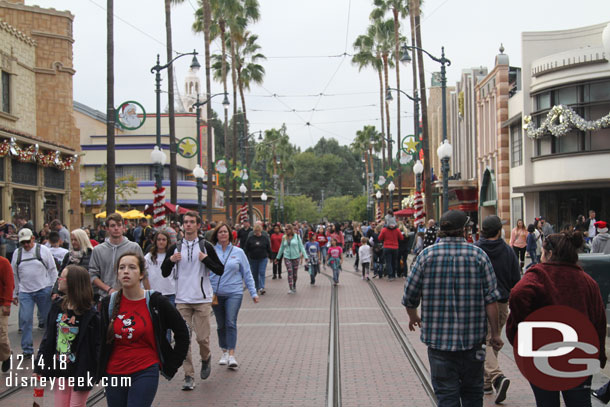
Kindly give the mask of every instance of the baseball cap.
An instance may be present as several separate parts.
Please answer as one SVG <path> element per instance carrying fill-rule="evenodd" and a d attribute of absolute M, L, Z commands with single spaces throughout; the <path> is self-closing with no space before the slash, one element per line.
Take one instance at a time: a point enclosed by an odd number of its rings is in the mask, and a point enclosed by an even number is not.
<path fill-rule="evenodd" d="M 483 220 L 482 225 L 482 231 L 486 232 L 490 232 L 491 234 L 496 233 L 502 228 L 502 221 L 498 216 L 494 215 L 489 215 Z"/>
<path fill-rule="evenodd" d="M 32 231 L 30 229 L 26 228 L 22 228 L 18 233 L 18 238 L 19 242 L 25 241 L 29 241 L 32 239 L 33 235 Z"/>
<path fill-rule="evenodd" d="M 456 210 L 449 210 L 443 214 L 440 220 L 440 228 L 442 231 L 462 229 L 470 222 L 470 218 L 462 211 Z"/>

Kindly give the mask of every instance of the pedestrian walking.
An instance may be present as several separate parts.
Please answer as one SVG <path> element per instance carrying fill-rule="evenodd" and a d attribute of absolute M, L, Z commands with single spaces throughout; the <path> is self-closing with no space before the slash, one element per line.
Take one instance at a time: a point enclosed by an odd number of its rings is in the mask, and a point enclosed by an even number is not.
<path fill-rule="evenodd" d="M 210 278 L 210 271 L 217 275 L 223 275 L 224 267 L 220 261 L 213 245 L 198 235 L 201 223 L 201 219 L 196 211 L 190 211 L 183 215 L 184 238 L 169 248 L 161 267 L 163 277 L 168 278 L 174 269 L 176 289 L 176 307 L 189 328 L 189 335 L 195 331 L 201 362 L 200 378 L 204 380 L 208 378 L 211 372 L 210 336 L 211 332 L 210 318 L 212 309 L 213 290 Z M 190 348 L 189 346 L 183 368 L 185 376 L 182 390 L 188 391 L 194 389 L 194 370 Z"/>
<path fill-rule="evenodd" d="M 510 312 L 507 323 L 506 334 L 510 344 L 514 343 L 518 325 L 535 311 L 547 306 L 560 305 L 569 307 L 585 315 L 596 329 L 599 340 L 599 364 L 603 368 L 606 362 L 605 344 L 606 332 L 606 315 L 598 284 L 578 265 L 578 253 L 584 243 L 583 235 L 575 230 L 558 234 L 551 234 L 544 241 L 542 251 L 542 262 L 531 267 L 511 292 L 509 303 Z M 580 407 L 591 406 L 590 388 L 592 378 L 590 375 L 584 382 L 572 389 L 561 392 L 567 407 Z M 542 389 L 530 382 L 538 407 L 559 406 L 559 391 L 550 391 Z"/>
<path fill-rule="evenodd" d="M 281 278 L 282 270 L 282 262 L 280 261 L 276 262 L 277 256 L 282 242 L 283 234 L 279 224 L 274 224 L 272 232 L 270 236 L 273 268 L 273 275 L 272 279 Z"/>
<path fill-rule="evenodd" d="M 521 269 L 523 269 L 525 262 L 525 258 L 527 243 L 527 230 L 522 219 L 518 219 L 517 224 L 511 231 L 510 241 L 510 245 L 513 249 L 519 259 Z"/>
<path fill-rule="evenodd" d="M 383 255 L 385 260 L 386 272 L 390 281 L 394 280 L 396 276 L 396 272 L 398 271 L 398 256 L 399 242 L 405 238 L 395 222 L 393 224 L 390 220 L 390 224 L 383 228 L 377 239 L 383 243 Z"/>
<path fill-rule="evenodd" d="M 58 269 L 58 275 L 69 265 L 75 265 L 83 267 L 86 270 L 88 270 L 90 260 L 93 248 L 89 238 L 84 230 L 80 229 L 75 229 L 70 234 L 70 243 L 69 250 L 65 255 Z M 59 278 L 55 283 L 52 290 L 52 299 L 54 299 L 65 294 L 59 289 Z"/>
<path fill-rule="evenodd" d="M 409 330 L 414 331 L 417 325 L 422 331 L 421 339 L 428 347 L 431 378 L 439 407 L 452 406 L 482 406 L 486 332 L 489 324 L 491 331 L 490 345 L 496 350 L 500 350 L 503 345 L 499 330 L 497 301 L 500 296 L 491 262 L 483 250 L 466 242 L 465 235 L 470 219 L 463 211 L 450 210 L 442 215 L 440 222 L 440 242 L 426 248 L 418 255 L 406 282 L 402 304 L 406 307 L 409 318 Z M 417 309 L 422 304 L 420 319 Z"/>
<path fill-rule="evenodd" d="M 13 270 L 15 285 L 15 291 L 13 295 L 13 303 L 19 306 L 19 326 L 22 330 L 21 346 L 24 358 L 30 358 L 34 352 L 33 345 L 33 318 L 34 306 L 38 307 L 39 328 L 43 328 L 51 306 L 51 295 L 52 287 L 57 278 L 57 270 L 54 259 L 49 249 L 40 244 L 36 243 L 31 229 L 23 227 L 18 233 L 20 248 L 15 251 L 11 265 Z"/>
<path fill-rule="evenodd" d="M 363 235 L 361 228 L 361 224 L 357 222 L 354 222 L 353 248 L 353 252 L 355 253 L 355 258 L 354 267 L 355 271 L 358 271 L 359 263 L 360 263 L 359 254 L 359 247 L 360 247 L 362 243 L 361 243 Z"/>
<path fill-rule="evenodd" d="M 501 238 L 502 222 L 498 216 L 490 215 L 483 220 L 481 231 L 482 238 L 474 244 L 481 248 L 488 256 L 492 264 L 497 283 L 497 288 L 500 294 L 497 300 L 499 330 L 502 331 L 508 316 L 508 301 L 511 290 L 520 279 L 521 275 L 521 267 L 515 251 Z M 500 403 L 505 400 L 510 381 L 504 374 L 500 367 L 498 360 L 498 353 L 491 344 L 491 328 L 488 323 L 486 342 L 486 354 L 484 368 L 484 394 L 490 394 L 495 393 L 495 403 Z"/>
<path fill-rule="evenodd" d="M 320 225 L 317 230 L 316 235 L 316 239 L 320 246 L 322 259 L 323 268 L 325 269 L 326 267 L 327 256 L 328 244 L 327 246 L 328 241 L 324 228 L 324 226 Z"/>
<path fill-rule="evenodd" d="M 372 249 L 368 242 L 367 237 L 362 237 L 360 246 L 358 250 L 358 256 L 360 260 L 361 264 L 362 272 L 362 279 L 369 281 L 369 271 L 372 260 Z"/>
<path fill-rule="evenodd" d="M 226 365 L 232 369 L 237 369 L 239 365 L 235 357 L 235 352 L 237 340 L 237 319 L 243 296 L 243 285 L 245 284 L 254 303 L 258 303 L 259 299 L 250 267 L 248 259 L 242 249 L 233 245 L 232 232 L 228 224 L 221 222 L 216 228 L 212 236 L 212 243 L 220 260 L 224 267 L 224 273 L 220 275 L 212 275 L 210 279 L 218 303 L 212 305 L 217 324 L 218 341 L 223 353 L 218 365 Z M 259 230 L 259 237 L 262 237 Z"/>
<path fill-rule="evenodd" d="M 538 263 L 538 255 L 537 251 L 538 249 L 536 233 L 536 229 L 533 224 L 529 224 L 528 227 L 527 245 L 526 248 L 528 254 L 532 262 L 526 267 L 526 270 L 532 266 Z"/>
<path fill-rule="evenodd" d="M 55 387 L 54 398 L 54 407 L 85 407 L 89 393 L 92 388 L 89 384 L 89 378 L 94 378 L 97 372 L 98 358 L 97 358 L 101 343 L 99 314 L 94 306 L 92 288 L 88 271 L 83 267 L 76 265 L 68 265 L 61 273 L 59 279 L 59 289 L 64 295 L 53 301 L 47 320 L 45 333 L 39 348 L 34 371 L 37 375 L 47 377 L 60 377 L 65 380 L 64 385 Z M 69 385 L 68 378 L 74 378 L 74 386 Z"/>
<path fill-rule="evenodd" d="M 165 296 L 175 306 L 176 293 L 175 278 L 175 274 L 173 269 L 168 277 L 164 277 L 162 273 L 161 267 L 166 257 L 171 240 L 170 234 L 165 230 L 160 230 L 154 235 L 152 247 L 149 252 L 145 255 L 146 267 L 151 290 L 158 292 Z"/>
<path fill-rule="evenodd" d="M 249 261 L 251 273 L 253 277 L 257 293 L 264 295 L 265 293 L 265 278 L 266 268 L 268 261 L 272 256 L 271 245 L 270 240 L 267 234 L 263 232 L 262 224 L 256 223 L 253 229 L 253 233 L 248 237 L 243 248 L 244 251 Z"/>
<path fill-rule="evenodd" d="M 171 379 L 183 363 L 189 348 L 189 329 L 180 314 L 167 298 L 160 293 L 142 289 L 142 281 L 146 272 L 146 261 L 140 253 L 122 253 L 118 260 L 117 273 L 120 286 L 118 291 L 104 298 L 101 307 L 101 317 L 103 337 L 100 352 L 97 379 L 105 376 L 122 384 L 121 378 L 129 377 L 129 386 L 108 386 L 105 390 L 108 407 L 148 407 L 152 405 L 157 391 L 160 371 L 166 379 Z M 166 333 L 169 328 L 173 332 L 175 343 L 173 347 L 168 342 Z"/>
<path fill-rule="evenodd" d="M 10 314 L 14 288 L 15 288 L 13 272 L 11 265 L 6 258 L 0 257 L 0 361 L 1 363 L 0 368 L 3 373 L 7 372 L 10 368 L 11 362 L 11 347 L 8 332 L 8 321 Z"/>
<path fill-rule="evenodd" d="M 589 216 L 587 220 L 586 220 L 584 224 L 584 228 L 586 229 L 586 240 L 588 243 L 592 242 L 592 241 L 596 234 L 596 230 L 595 223 L 597 222 L 596 218 L 596 214 L 595 210 L 592 209 L 588 211 Z"/>
<path fill-rule="evenodd" d="M 316 237 L 313 234 L 309 236 L 309 240 L 305 246 L 305 250 L 308 254 L 307 260 L 306 271 L 308 271 L 310 275 L 310 284 L 313 285 L 315 284 L 316 275 L 320 273 L 321 252 L 319 243 L 316 241 Z"/>
<path fill-rule="evenodd" d="M 608 229 L 606 221 L 598 221 L 594 224 L 597 229 L 596 231 L 596 235 L 593 239 L 592 244 L 591 253 L 597 253 L 610 254 L 610 234 L 608 234 Z"/>
<path fill-rule="evenodd" d="M 285 233 L 277 256 L 275 262 L 281 261 L 282 257 L 284 260 L 288 277 L 289 290 L 288 294 L 292 294 L 296 293 L 297 274 L 299 263 L 303 263 L 303 258 L 308 256 L 308 255 L 299 236 L 295 234 L 293 225 L 287 224 L 285 228 Z"/>
<path fill-rule="evenodd" d="M 341 246 L 340 246 L 335 238 L 331 238 L 331 245 L 328 251 L 328 264 L 331 268 L 333 272 L 333 277 L 334 285 L 339 285 L 339 275 L 342 269 L 343 257 L 343 251 Z"/>
<path fill-rule="evenodd" d="M 436 223 L 434 219 L 429 219 L 428 221 L 427 228 L 424 235 L 423 247 L 426 248 L 432 245 L 436 242 L 438 229 L 437 228 Z"/>

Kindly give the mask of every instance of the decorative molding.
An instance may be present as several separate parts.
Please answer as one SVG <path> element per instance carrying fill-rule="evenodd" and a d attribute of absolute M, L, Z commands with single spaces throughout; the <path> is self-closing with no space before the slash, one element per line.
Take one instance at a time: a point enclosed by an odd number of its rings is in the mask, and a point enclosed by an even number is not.
<path fill-rule="evenodd" d="M 42 31 L 32 30 L 31 33 L 32 36 L 36 36 L 49 38 L 56 39 L 64 40 L 73 43 L 76 41 L 70 36 L 64 35 L 45 32 Z"/>
<path fill-rule="evenodd" d="M 531 73 L 533 77 L 537 77 L 554 72 L 569 69 L 573 69 L 577 67 L 595 64 L 607 63 L 608 59 L 606 53 L 602 47 L 590 47 L 581 49 L 568 51 L 544 57 L 532 62 Z"/>
<path fill-rule="evenodd" d="M 1 111 L 0 112 L 0 118 L 15 122 L 19 120 L 19 117 L 12 115 L 12 114 Z"/>
<path fill-rule="evenodd" d="M 24 33 L 18 30 L 6 22 L 4 20 L 0 19 L 0 28 L 29 45 L 34 46 L 38 45 L 37 44 L 35 40 L 28 36 Z"/>
<path fill-rule="evenodd" d="M 44 8 L 37 6 L 27 6 L 22 4 L 18 4 L 0 0 L 0 4 L 2 8 L 7 8 L 25 11 L 40 14 L 44 14 L 48 15 L 69 18 L 72 22 L 74 19 L 74 15 L 68 11 L 60 11 L 53 8 Z"/>
<path fill-rule="evenodd" d="M 58 71 L 59 72 L 68 73 L 72 75 L 73 75 L 77 72 L 72 68 L 68 67 L 64 67 L 63 63 L 59 61 L 56 61 L 51 64 L 52 68 L 35 67 L 34 70 L 35 73 L 47 74 L 52 75 L 56 75 Z"/>

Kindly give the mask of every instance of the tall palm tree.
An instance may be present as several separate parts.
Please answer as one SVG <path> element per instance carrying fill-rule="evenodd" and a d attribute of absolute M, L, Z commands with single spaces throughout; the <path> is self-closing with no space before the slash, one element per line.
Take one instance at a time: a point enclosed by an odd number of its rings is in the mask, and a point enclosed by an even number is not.
<path fill-rule="evenodd" d="M 205 68 L 206 88 L 206 99 L 211 98 L 210 43 L 211 9 L 210 0 L 200 0 L 201 8 L 196 11 L 195 16 L 196 17 L 192 27 L 195 32 L 204 32 L 204 37 Z M 208 178 L 207 184 L 206 207 L 206 217 L 211 223 L 213 214 L 213 190 L 211 186 L 213 182 L 213 175 L 214 171 L 212 163 L 212 158 L 211 125 L 206 126 L 208 151 L 207 156 Z M 211 103 L 206 103 L 206 121 L 209 121 L 212 116 L 212 112 Z M 228 205 L 225 203 L 226 211 L 226 216 L 228 220 L 229 214 Z M 227 196 L 224 201 L 227 202 Z"/>
<path fill-rule="evenodd" d="M 114 212 L 116 208 L 115 191 L 115 137 L 114 139 L 115 125 L 114 92 L 114 44 L 113 21 L 113 6 L 114 0 L 107 0 L 107 169 L 107 191 L 106 210 L 108 214 Z"/>
<path fill-rule="evenodd" d="M 172 204 L 177 205 L 177 157 L 176 138 L 174 110 L 174 73 L 173 68 L 171 65 L 168 69 L 168 108 L 169 124 L 170 146 L 170 200 Z M 184 0 L 165 0 L 165 15 L 166 37 L 166 47 L 167 61 L 169 62 L 173 57 L 172 35 L 171 14 L 171 4 L 181 4 Z"/>

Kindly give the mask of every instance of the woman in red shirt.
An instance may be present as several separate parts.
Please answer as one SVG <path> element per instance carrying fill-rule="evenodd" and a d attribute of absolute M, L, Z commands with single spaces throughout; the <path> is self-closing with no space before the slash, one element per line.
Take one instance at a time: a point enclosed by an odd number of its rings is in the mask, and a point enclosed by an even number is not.
<path fill-rule="evenodd" d="M 328 240 L 324 231 L 324 226 L 320 225 L 317 230 L 316 235 L 316 240 L 319 244 L 320 246 L 323 264 L 324 269 L 326 269 L 326 265 L 327 253 L 328 247 L 327 246 Z"/>
<path fill-rule="evenodd" d="M 126 253 L 119 258 L 117 276 L 121 289 L 102 300 L 102 331 L 107 333 L 100 352 L 100 369 L 98 373 L 98 380 L 101 376 L 130 378 L 130 385 L 123 387 L 106 386 L 106 396 L 109 407 L 144 407 L 151 406 L 157 391 L 160 370 L 165 377 L 170 379 L 185 360 L 189 345 L 188 329 L 183 319 L 168 299 L 158 292 L 146 291 L 140 285 L 146 273 L 145 259 L 139 254 Z M 173 350 L 167 339 L 167 329 L 171 329 L 174 334 L 175 345 Z M 118 383 L 124 384 L 119 378 Z"/>
<path fill-rule="evenodd" d="M 272 233 L 270 235 L 272 258 L 271 260 L 275 260 L 279 251 L 282 242 L 283 234 L 280 229 L 280 225 L 276 223 L 273 227 Z M 273 275 L 272 280 L 277 278 L 281 279 L 282 266 L 281 262 L 277 262 L 273 261 Z"/>

